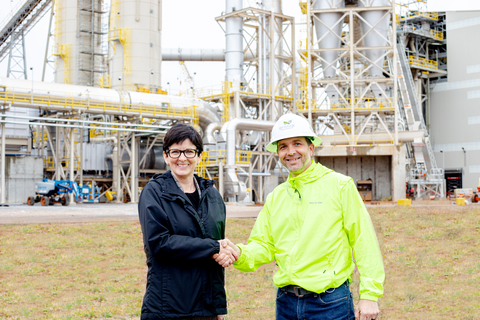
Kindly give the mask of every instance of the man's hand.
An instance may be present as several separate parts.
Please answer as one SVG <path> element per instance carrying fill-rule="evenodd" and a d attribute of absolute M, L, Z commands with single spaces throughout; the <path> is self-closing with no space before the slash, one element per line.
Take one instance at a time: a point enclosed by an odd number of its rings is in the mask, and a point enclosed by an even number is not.
<path fill-rule="evenodd" d="M 215 254 L 211 257 L 223 267 L 225 268 L 230 266 L 238 259 L 239 255 L 234 248 L 235 246 L 231 241 L 227 239 L 222 239 L 224 240 L 218 240 L 220 244 L 220 252 L 217 254 Z"/>
<path fill-rule="evenodd" d="M 225 315 L 217 315 L 217 320 L 225 320 Z"/>
<path fill-rule="evenodd" d="M 356 320 L 367 320 L 376 319 L 380 311 L 379 310 L 378 303 L 374 301 L 368 300 L 360 300 L 358 304 L 355 309 L 355 316 Z"/>

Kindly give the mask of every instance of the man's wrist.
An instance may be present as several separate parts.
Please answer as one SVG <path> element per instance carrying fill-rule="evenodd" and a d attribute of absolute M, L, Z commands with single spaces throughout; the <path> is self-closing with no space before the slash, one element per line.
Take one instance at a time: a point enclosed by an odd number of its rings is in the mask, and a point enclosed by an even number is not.
<path fill-rule="evenodd" d="M 360 300 L 368 300 L 376 302 L 378 302 L 378 297 L 372 295 L 366 294 L 365 293 L 360 295 Z"/>

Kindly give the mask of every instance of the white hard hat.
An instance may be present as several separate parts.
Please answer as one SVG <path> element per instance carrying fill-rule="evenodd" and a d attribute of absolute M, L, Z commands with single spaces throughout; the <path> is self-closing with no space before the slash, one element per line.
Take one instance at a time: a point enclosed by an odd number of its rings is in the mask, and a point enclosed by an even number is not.
<path fill-rule="evenodd" d="M 322 141 L 314 132 L 307 119 L 301 116 L 290 113 L 281 116 L 275 124 L 272 130 L 271 139 L 270 143 L 266 147 L 267 151 L 273 152 L 277 152 L 277 142 L 281 140 L 296 137 L 302 137 L 309 138 L 315 147 L 319 145 Z"/>

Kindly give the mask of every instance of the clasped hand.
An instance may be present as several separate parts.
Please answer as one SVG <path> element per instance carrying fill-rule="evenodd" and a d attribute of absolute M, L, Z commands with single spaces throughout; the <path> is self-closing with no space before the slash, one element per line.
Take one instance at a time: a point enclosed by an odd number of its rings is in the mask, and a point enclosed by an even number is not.
<path fill-rule="evenodd" d="M 232 242 L 228 239 L 224 239 L 222 240 L 218 240 L 220 244 L 220 250 L 218 254 L 215 254 L 211 257 L 223 267 L 226 268 L 230 266 L 239 258 L 240 254 L 240 249 Z"/>

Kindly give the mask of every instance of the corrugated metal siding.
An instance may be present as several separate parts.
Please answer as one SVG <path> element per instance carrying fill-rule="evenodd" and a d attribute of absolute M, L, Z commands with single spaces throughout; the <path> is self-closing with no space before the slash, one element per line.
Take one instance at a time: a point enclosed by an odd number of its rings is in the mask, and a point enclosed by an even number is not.
<path fill-rule="evenodd" d="M 107 161 L 106 162 L 107 155 L 111 154 L 113 148 L 110 143 L 97 143 L 93 144 L 83 144 L 83 170 L 108 170 Z"/>
<path fill-rule="evenodd" d="M 43 180 L 43 158 L 39 157 L 12 157 L 6 156 L 6 203 L 25 203 L 28 197 L 35 195 L 35 183 Z"/>

